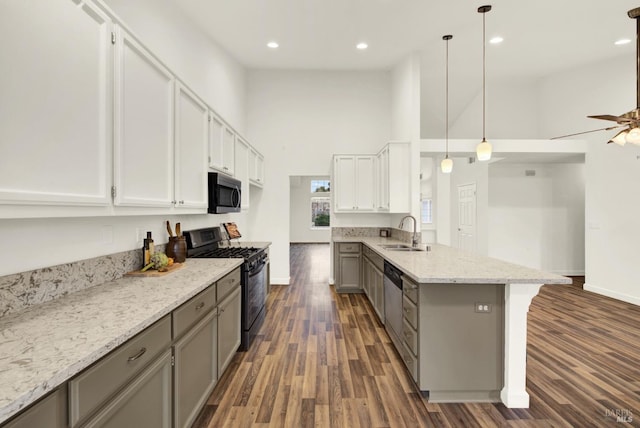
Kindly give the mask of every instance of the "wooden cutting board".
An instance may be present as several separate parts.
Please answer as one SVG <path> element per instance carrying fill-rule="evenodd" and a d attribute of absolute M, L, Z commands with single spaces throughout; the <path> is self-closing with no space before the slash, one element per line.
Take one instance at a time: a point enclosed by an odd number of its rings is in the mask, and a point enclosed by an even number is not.
<path fill-rule="evenodd" d="M 151 269 L 143 272 L 140 270 L 132 271 L 125 274 L 125 276 L 148 277 L 159 277 L 164 276 L 184 267 L 184 263 L 175 263 L 172 265 L 167 267 L 167 271 L 159 271 Z"/>

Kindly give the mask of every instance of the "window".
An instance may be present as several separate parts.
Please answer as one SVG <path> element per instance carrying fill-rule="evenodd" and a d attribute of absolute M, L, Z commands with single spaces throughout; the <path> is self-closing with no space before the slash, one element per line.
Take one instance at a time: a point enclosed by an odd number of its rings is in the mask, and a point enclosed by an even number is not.
<path fill-rule="evenodd" d="M 330 197 L 311 197 L 311 228 L 325 228 L 330 226 Z"/>
<path fill-rule="evenodd" d="M 424 224 L 431 224 L 433 223 L 432 200 L 433 199 L 422 199 L 421 202 L 421 223 Z"/>
<path fill-rule="evenodd" d="M 311 180 L 311 193 L 315 193 L 330 192 L 330 181 L 328 180 Z"/>

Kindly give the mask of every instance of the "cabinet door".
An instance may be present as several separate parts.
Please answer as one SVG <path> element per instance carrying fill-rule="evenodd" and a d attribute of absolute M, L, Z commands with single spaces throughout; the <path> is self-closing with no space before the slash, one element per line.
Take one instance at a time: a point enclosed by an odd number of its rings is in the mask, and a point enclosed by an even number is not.
<path fill-rule="evenodd" d="M 171 414 L 172 394 L 171 371 L 171 351 L 168 350 L 146 369 L 130 384 L 114 398 L 93 418 L 84 427 L 118 428 L 125 427 L 148 428 L 168 428 L 172 426 Z"/>
<path fill-rule="evenodd" d="M 225 127 L 224 122 L 211 111 L 209 113 L 209 167 L 223 172 L 223 134 Z"/>
<path fill-rule="evenodd" d="M 5 428 L 32 428 L 37 427 L 60 428 L 67 427 L 67 399 L 66 384 L 51 393 L 45 398 L 35 404 L 21 414 L 6 425 L 1 425 Z"/>
<path fill-rule="evenodd" d="M 242 210 L 248 210 L 249 206 L 249 196 L 250 192 L 249 179 L 249 167 L 250 147 L 245 141 L 238 137 L 237 136 L 235 143 L 235 163 L 234 176 L 242 182 L 241 203 Z"/>
<path fill-rule="evenodd" d="M 358 211 L 371 211 L 375 210 L 375 175 L 375 156 L 356 156 L 356 193 L 355 206 Z"/>
<path fill-rule="evenodd" d="M 112 65 L 111 23 L 107 16 L 90 4 L 62 0 L 48 1 L 23 0 L 2 2 L 0 17 L 0 37 L 4 41 L 0 53 L 0 170 L 0 204 L 97 205 L 105 206 L 110 204 L 111 172 L 110 165 L 112 101 L 111 95 Z"/>
<path fill-rule="evenodd" d="M 374 290 L 375 299 L 374 308 L 380 320 L 384 323 L 385 321 L 384 312 L 385 314 L 384 303 L 384 276 L 383 272 L 376 267 L 372 265 L 372 282 Z"/>
<path fill-rule="evenodd" d="M 233 358 L 240 345 L 241 339 L 241 288 L 237 287 L 218 307 L 219 314 L 218 325 L 218 374 L 220 377 Z"/>
<path fill-rule="evenodd" d="M 178 81 L 176 85 L 175 136 L 175 199 L 176 207 L 195 208 L 207 208 L 207 167 L 208 123 L 208 110 L 205 104 L 194 94 Z"/>
<path fill-rule="evenodd" d="M 339 289 L 357 289 L 361 288 L 360 273 L 360 254 L 339 254 L 339 269 L 340 271 L 339 276 L 340 280 Z"/>
<path fill-rule="evenodd" d="M 175 366 L 174 370 L 175 390 L 174 423 L 176 428 L 181 427 L 190 427 L 216 383 L 218 378 L 217 355 L 217 343 L 218 315 L 217 311 L 213 311 L 195 326 L 180 340 L 174 344 Z"/>
<path fill-rule="evenodd" d="M 334 161 L 334 211 L 338 212 L 343 211 L 356 211 L 356 158 L 353 156 L 335 156 Z"/>
<path fill-rule="evenodd" d="M 235 143 L 236 135 L 231 128 L 225 126 L 222 136 L 222 169 L 225 173 L 233 176 L 235 173 L 234 169 L 235 161 Z"/>
<path fill-rule="evenodd" d="M 174 121 L 174 76 L 147 50 L 121 27 L 116 27 L 116 39 L 117 52 L 116 56 L 115 129 L 114 168 L 116 192 L 114 200 L 115 205 L 150 207 L 171 207 L 174 191 L 173 125 Z"/>
<path fill-rule="evenodd" d="M 389 150 L 387 145 L 377 156 L 377 165 L 378 175 L 377 179 L 378 187 L 378 209 L 384 211 L 389 210 Z"/>
<path fill-rule="evenodd" d="M 371 273 L 372 269 L 372 265 L 368 258 L 364 257 L 363 260 L 363 264 L 362 275 L 363 273 L 362 283 L 364 292 L 367 296 L 372 305 L 374 304 L 373 296 L 371 292 L 371 281 L 372 277 Z"/>
<path fill-rule="evenodd" d="M 263 185 L 263 167 L 264 159 L 261 154 L 256 151 L 255 149 L 251 148 L 250 154 L 249 167 L 250 174 L 249 176 L 250 182 L 260 187 L 264 186 Z"/>

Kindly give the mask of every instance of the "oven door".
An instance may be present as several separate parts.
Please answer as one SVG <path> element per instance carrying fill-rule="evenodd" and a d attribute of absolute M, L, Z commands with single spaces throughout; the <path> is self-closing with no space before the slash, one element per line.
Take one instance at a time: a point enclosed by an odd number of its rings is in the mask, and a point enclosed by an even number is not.
<path fill-rule="evenodd" d="M 268 258 L 265 257 L 251 267 L 247 273 L 246 294 L 246 310 L 243 314 L 243 325 L 246 330 L 252 330 L 255 321 L 263 310 L 266 303 L 267 287 L 267 283 L 266 279 Z"/>

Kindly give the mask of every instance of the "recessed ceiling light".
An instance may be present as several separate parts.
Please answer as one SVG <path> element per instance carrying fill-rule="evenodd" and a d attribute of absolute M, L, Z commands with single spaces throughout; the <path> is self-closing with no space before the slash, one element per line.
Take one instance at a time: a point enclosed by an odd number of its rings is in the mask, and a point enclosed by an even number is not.
<path fill-rule="evenodd" d="M 620 39 L 614 42 L 615 45 L 623 45 L 628 44 L 632 41 L 629 39 Z"/>
<path fill-rule="evenodd" d="M 279 47 L 279 44 L 277 42 L 273 41 L 272 41 L 268 43 L 267 42 L 267 46 L 272 49 L 275 49 Z"/>
<path fill-rule="evenodd" d="M 502 37 L 498 36 L 494 37 L 489 40 L 489 43 L 494 44 L 498 44 L 503 42 L 505 40 Z"/>
<path fill-rule="evenodd" d="M 363 42 L 356 44 L 356 48 L 360 50 L 364 50 L 368 48 L 368 44 Z"/>

